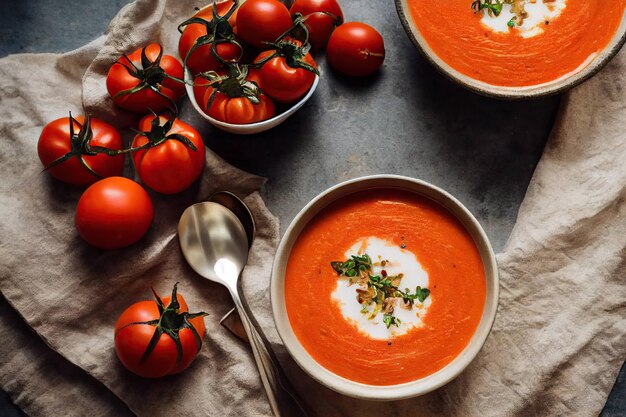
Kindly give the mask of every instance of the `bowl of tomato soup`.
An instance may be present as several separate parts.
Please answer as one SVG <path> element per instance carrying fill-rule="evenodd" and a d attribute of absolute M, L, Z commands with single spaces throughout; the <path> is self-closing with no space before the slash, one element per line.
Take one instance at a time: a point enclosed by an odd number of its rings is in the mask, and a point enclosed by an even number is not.
<path fill-rule="evenodd" d="M 583 0 L 450 0 L 435 8 L 430 0 L 395 0 L 400 19 L 407 34 L 418 50 L 442 73 L 455 82 L 478 93 L 507 99 L 527 98 L 551 95 L 575 86 L 597 73 L 621 48 L 626 40 L 626 0 L 617 0 L 608 2 Z"/>
<path fill-rule="evenodd" d="M 292 357 L 313 378 L 339 393 L 368 400 L 395 400 L 424 394 L 444 385 L 464 370 L 478 353 L 489 333 L 495 317 L 498 300 L 498 273 L 494 254 L 486 235 L 476 219 L 459 201 L 443 190 L 420 180 L 400 176 L 382 175 L 359 178 L 336 185 L 313 199 L 294 219 L 280 242 L 272 270 L 271 291 L 272 310 L 279 334 Z"/>

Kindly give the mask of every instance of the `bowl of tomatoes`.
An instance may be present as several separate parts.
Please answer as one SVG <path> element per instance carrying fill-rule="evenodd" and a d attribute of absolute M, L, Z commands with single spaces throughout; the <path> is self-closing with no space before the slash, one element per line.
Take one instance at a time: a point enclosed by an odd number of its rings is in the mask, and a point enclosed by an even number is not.
<path fill-rule="evenodd" d="M 292 15 L 288 8 L 278 0 L 248 0 L 244 2 L 226 0 L 205 7 L 180 25 L 181 37 L 179 44 L 179 55 L 183 61 L 187 93 L 196 111 L 211 124 L 223 130 L 238 134 L 249 134 L 258 133 L 272 128 L 283 122 L 301 108 L 313 94 L 319 83 L 319 71 L 310 51 L 312 46 L 305 18 L 300 14 Z"/>
<path fill-rule="evenodd" d="M 208 88 L 196 95 L 199 88 L 193 84 L 193 77 L 187 68 L 185 72 L 188 83 L 186 87 L 189 98 L 195 110 L 211 124 L 227 132 L 237 134 L 256 134 L 273 128 L 285 121 L 304 105 L 311 98 L 319 83 L 319 76 L 315 75 L 311 86 L 303 97 L 291 105 L 277 105 L 261 97 L 260 104 L 248 103 L 249 99 L 244 97 L 240 98 L 230 99 L 224 96 L 218 98 L 219 102 L 212 102 L 213 112 L 207 106 L 211 92 L 207 93 Z M 212 116 L 216 111 L 222 112 L 224 119 L 229 120 L 234 117 L 244 120 L 248 117 L 254 118 L 256 113 L 263 112 L 265 116 L 257 116 L 265 119 L 249 123 L 236 123 L 224 121 Z M 231 116 L 234 111 L 235 115 Z"/>

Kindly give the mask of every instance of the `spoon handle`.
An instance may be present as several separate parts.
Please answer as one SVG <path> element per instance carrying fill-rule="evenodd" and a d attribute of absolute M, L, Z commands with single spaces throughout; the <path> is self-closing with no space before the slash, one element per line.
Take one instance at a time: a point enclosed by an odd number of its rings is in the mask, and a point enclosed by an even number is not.
<path fill-rule="evenodd" d="M 277 417 L 307 417 L 308 414 L 288 380 L 279 365 L 274 353 L 271 348 L 269 342 L 264 336 L 260 330 L 258 324 L 248 313 L 239 296 L 236 292 L 232 291 L 233 300 L 238 311 L 244 328 L 248 337 L 263 385 L 267 395 L 273 414 Z"/>

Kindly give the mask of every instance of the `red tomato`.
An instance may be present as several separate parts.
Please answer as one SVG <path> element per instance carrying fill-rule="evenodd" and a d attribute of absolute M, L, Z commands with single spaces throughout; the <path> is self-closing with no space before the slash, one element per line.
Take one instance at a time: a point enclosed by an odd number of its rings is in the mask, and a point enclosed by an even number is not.
<path fill-rule="evenodd" d="M 289 11 L 285 5 L 277 0 L 246 0 L 240 7 L 236 18 L 237 33 L 241 38 L 250 44 L 258 48 L 266 48 L 269 46 L 264 42 L 274 42 L 284 33 L 292 27 L 292 20 Z"/>
<path fill-rule="evenodd" d="M 191 364 L 200 350 L 205 333 L 205 327 L 203 317 L 205 313 L 190 314 L 186 303 L 182 295 L 177 293 L 177 284 L 173 288 L 172 296 L 161 299 L 155 294 L 156 301 L 143 301 L 135 303 L 126 309 L 119 318 L 115 327 L 115 351 L 122 364 L 130 371 L 140 376 L 148 378 L 156 378 L 181 372 Z M 151 347 L 151 340 L 157 334 L 156 344 Z"/>
<path fill-rule="evenodd" d="M 138 113 L 159 112 L 165 109 L 174 107 L 172 103 L 179 100 L 185 93 L 184 83 L 171 78 L 183 79 L 183 68 L 179 61 L 172 56 L 162 55 L 162 48 L 159 44 L 153 43 L 143 48 L 139 48 L 127 56 L 123 56 L 111 66 L 106 79 L 107 90 L 115 103 L 123 109 Z M 146 53 L 147 61 L 142 62 L 142 51 Z M 132 92 L 131 91 L 143 83 L 144 87 Z"/>
<path fill-rule="evenodd" d="M 377 70 L 383 63 L 385 55 L 384 42 L 382 36 L 372 27 L 366 24 L 358 22 L 351 22 L 343 24 L 334 30 L 329 40 L 326 53 L 328 62 L 333 68 L 342 73 L 352 76 L 363 76 L 371 74 Z"/>
<path fill-rule="evenodd" d="M 110 156 L 103 153 L 94 153 L 89 147 L 100 147 L 115 150 L 121 150 L 123 143 L 120 135 L 114 127 L 99 119 L 89 118 L 87 122 L 83 116 L 73 118 L 69 117 L 57 119 L 47 124 L 42 131 L 38 143 L 38 154 L 43 165 L 52 176 L 64 182 L 82 186 L 89 185 L 104 177 L 121 175 L 124 167 L 124 155 Z M 55 162 L 65 157 L 70 158 L 62 162 Z M 89 129 L 93 137 L 87 142 L 89 138 Z M 97 176 L 90 172 L 88 166 Z"/>
<path fill-rule="evenodd" d="M 205 78 L 197 75 L 194 79 L 193 90 L 195 99 L 198 105 L 202 108 L 202 105 L 205 93 L 209 86 L 210 86 L 211 82 Z"/>
<path fill-rule="evenodd" d="M 266 95 L 261 93 L 258 97 L 259 103 L 253 103 L 248 97 L 229 97 L 226 93 L 216 92 L 210 108 L 207 108 L 212 94 L 215 89 L 211 87 L 206 90 L 203 106 L 208 115 L 216 119 L 227 123 L 238 124 L 249 124 L 269 119 L 275 115 L 275 105 Z"/>
<path fill-rule="evenodd" d="M 147 147 L 133 153 L 133 159 L 136 171 L 144 184 L 154 190 L 164 194 L 172 194 L 180 192 L 186 189 L 201 176 L 205 163 L 205 148 L 201 136 L 194 128 L 178 119 L 174 119 L 164 116 L 159 116 L 158 121 L 154 115 L 148 115 L 139 122 L 139 130 L 146 133 L 136 135 L 132 144 L 132 148 Z M 153 122 L 158 124 L 153 126 Z"/>
<path fill-rule="evenodd" d="M 343 13 L 339 5 L 336 0 L 296 0 L 293 4 L 290 9 L 292 16 L 299 13 L 306 17 L 305 24 L 309 32 L 309 41 L 314 49 L 321 49 L 325 48 L 331 34 L 336 27 L 343 23 Z"/>
<path fill-rule="evenodd" d="M 248 73 L 245 80 L 253 82 L 260 87 L 261 82 L 260 79 L 260 74 L 258 69 L 254 68 L 250 68 L 248 69 Z"/>
<path fill-rule="evenodd" d="M 206 23 L 200 23 L 180 24 L 185 27 L 179 41 L 179 56 L 193 74 L 202 72 L 215 70 L 221 66 L 214 56 L 211 50 L 212 43 L 208 43 L 200 46 L 190 53 L 191 50 L 198 40 L 213 31 L 213 25 L 218 23 L 213 21 L 213 8 L 209 6 L 197 12 L 193 17 L 203 19 Z M 216 45 L 216 51 L 221 58 L 226 61 L 233 61 L 238 59 L 241 53 L 240 47 L 231 42 L 221 42 Z M 216 39 L 234 38 L 232 31 L 232 24 L 234 24 L 236 14 L 232 14 L 234 15 L 228 20 L 231 24 L 230 28 L 221 27 L 216 34 Z M 218 16 L 225 16 L 234 4 L 232 0 L 217 2 Z"/>
<path fill-rule="evenodd" d="M 76 213 L 76 227 L 80 236 L 91 245 L 103 249 L 116 249 L 124 247 L 136 242 L 146 233 L 152 221 L 153 215 L 153 205 L 147 193 L 140 185 L 129 179 L 121 177 L 110 177 L 99 181 L 89 187 L 83 194 L 78 203 Z"/>
<path fill-rule="evenodd" d="M 289 39 L 281 45 L 286 48 L 285 53 L 281 53 L 265 62 L 258 71 L 258 77 L 261 89 L 269 96 L 278 102 L 287 103 L 293 102 L 304 96 L 310 89 L 315 79 L 315 73 L 304 68 L 298 67 L 293 67 L 288 64 L 285 56 L 291 53 L 302 46 L 301 42 Z M 313 69 L 317 68 L 316 63 L 308 51 L 305 56 L 296 58 Z M 260 52 L 254 62 L 259 63 L 265 59 L 276 53 L 276 49 Z"/>

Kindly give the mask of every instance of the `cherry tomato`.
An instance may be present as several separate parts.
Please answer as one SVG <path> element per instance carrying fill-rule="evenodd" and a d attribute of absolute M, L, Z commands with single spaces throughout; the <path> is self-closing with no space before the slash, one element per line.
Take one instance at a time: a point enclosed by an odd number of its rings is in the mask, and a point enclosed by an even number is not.
<path fill-rule="evenodd" d="M 385 55 L 384 42 L 382 36 L 372 27 L 366 24 L 358 22 L 351 22 L 343 24 L 334 30 L 329 40 L 326 53 L 328 62 L 333 68 L 342 73 L 352 76 L 363 76 L 371 74 L 377 70 L 383 63 Z"/>
<path fill-rule="evenodd" d="M 309 41 L 314 49 L 321 49 L 325 48 L 331 34 L 336 27 L 343 23 L 343 13 L 339 5 L 336 0 L 296 0 L 290 8 L 290 13 L 294 16 L 297 12 L 307 18 L 305 24 L 309 32 Z"/>
<path fill-rule="evenodd" d="M 159 112 L 167 108 L 173 108 L 172 102 L 178 101 L 185 93 L 184 83 L 171 78 L 172 77 L 182 81 L 183 76 L 183 67 L 177 59 L 169 55 L 162 55 L 162 48 L 159 44 L 153 43 L 143 48 L 139 48 L 127 56 L 123 56 L 111 66 L 106 79 L 107 89 L 115 104 L 126 110 L 138 113 Z M 144 51 L 146 59 L 141 59 Z M 143 83 L 143 88 L 138 87 Z"/>
<path fill-rule="evenodd" d="M 212 30 L 213 16 L 213 8 L 210 6 L 199 11 L 194 17 L 203 19 L 207 23 L 192 23 L 184 25 L 184 29 L 180 39 L 178 48 L 180 57 L 186 64 L 190 71 L 194 74 L 201 72 L 217 70 L 221 65 L 214 56 L 211 50 L 212 43 L 208 43 L 197 47 L 193 52 L 190 52 L 196 42 Z M 230 42 L 221 42 L 216 45 L 216 51 L 221 58 L 226 61 L 232 61 L 238 59 L 241 52 L 240 48 L 237 44 Z M 234 37 L 232 33 L 232 28 L 236 20 L 236 11 L 228 21 L 231 25 L 230 28 L 218 27 L 216 34 L 216 39 L 223 39 L 226 37 Z M 234 4 L 232 0 L 217 2 L 218 16 L 225 16 Z"/>
<path fill-rule="evenodd" d="M 186 189 L 201 176 L 205 163 L 205 148 L 201 136 L 194 128 L 178 119 L 173 119 L 169 117 L 149 115 L 143 118 L 139 123 L 139 130 L 146 133 L 136 135 L 132 144 L 132 148 L 147 147 L 133 153 L 133 159 L 136 170 L 143 184 L 158 192 L 165 194 L 172 194 L 180 192 Z"/>
<path fill-rule="evenodd" d="M 207 108 L 214 89 L 211 87 L 206 91 L 203 105 L 208 115 L 216 119 L 227 123 L 238 124 L 247 124 L 262 121 L 270 118 L 275 115 L 275 106 L 271 99 L 264 94 L 258 96 L 259 103 L 253 103 L 248 97 L 230 97 L 226 94 L 221 92 L 216 92 L 210 108 Z"/>
<path fill-rule="evenodd" d="M 278 102 L 287 103 L 293 102 L 304 96 L 310 89 L 315 79 L 315 73 L 310 70 L 300 67 L 293 67 L 288 64 L 285 55 L 291 54 L 298 57 L 296 60 L 301 62 L 313 69 L 317 68 L 315 61 L 308 52 L 303 56 L 298 55 L 297 50 L 303 46 L 299 41 L 288 39 L 283 44 L 286 50 L 285 54 L 281 53 L 265 62 L 258 71 L 258 77 L 261 89 L 269 96 Z M 276 50 L 268 50 L 260 53 L 257 57 L 254 62 L 259 63 L 276 53 Z"/>
<path fill-rule="evenodd" d="M 80 236 L 91 245 L 103 249 L 116 249 L 124 247 L 136 242 L 146 233 L 152 221 L 153 215 L 153 205 L 146 191 L 137 183 L 129 179 L 121 177 L 110 177 L 99 181 L 90 186 L 81 196 L 77 206 L 76 215 L 76 227 Z"/>
<path fill-rule="evenodd" d="M 205 327 L 203 317 L 205 313 L 189 314 L 186 301 L 181 294 L 177 294 L 177 284 L 173 288 L 172 296 L 161 299 L 154 292 L 156 301 L 140 301 L 127 308 L 118 319 L 115 328 L 115 351 L 122 364 L 130 371 L 140 376 L 148 378 L 156 378 L 181 372 L 191 364 L 200 350 L 205 333 Z M 157 339 L 155 344 L 150 343 L 156 334 Z"/>
<path fill-rule="evenodd" d="M 118 176 L 122 174 L 124 166 L 124 155 L 111 156 L 101 153 L 94 153 L 90 147 L 100 147 L 115 150 L 121 150 L 123 143 L 120 135 L 114 127 L 101 120 L 93 118 L 88 118 L 87 122 L 84 116 L 73 118 L 69 117 L 57 119 L 47 124 L 42 131 L 38 143 L 38 155 L 44 167 L 51 167 L 47 170 L 54 178 L 70 184 L 85 186 L 92 184 L 103 177 Z M 69 159 L 59 163 L 64 156 Z M 89 129 L 92 136 L 89 141 Z M 93 174 L 90 169 L 97 174 Z"/>
<path fill-rule="evenodd" d="M 285 32 L 291 28 L 292 24 L 291 16 L 286 6 L 278 0 L 246 0 L 240 7 L 236 18 L 237 33 L 241 38 L 250 44 L 258 48 L 266 48 L 269 46 L 264 42 L 274 42 Z"/>

